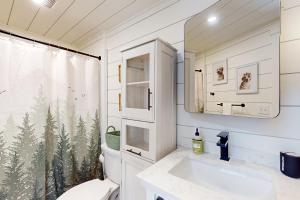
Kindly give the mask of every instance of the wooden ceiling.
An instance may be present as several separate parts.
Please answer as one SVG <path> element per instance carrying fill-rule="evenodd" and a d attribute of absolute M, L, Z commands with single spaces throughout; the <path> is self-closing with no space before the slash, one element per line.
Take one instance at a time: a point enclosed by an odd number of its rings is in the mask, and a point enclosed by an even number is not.
<path fill-rule="evenodd" d="M 272 21 L 280 18 L 280 0 L 223 0 L 216 3 L 216 4 L 190 19 L 185 25 L 185 50 L 188 51 L 198 53 L 202 53 L 240 36 L 259 27 L 267 24 Z M 207 19 L 211 16 L 215 16 L 218 18 L 218 22 L 214 25 L 208 25 Z"/>
<path fill-rule="evenodd" d="M 57 3 L 51 8 L 40 6 L 35 3 L 31 0 L 0 0 L 0 24 L 15 28 L 19 30 L 31 33 L 74 46 L 79 48 L 96 37 L 100 35 L 106 30 L 113 28 L 122 22 L 131 18 L 160 2 L 162 0 L 57 0 Z"/>

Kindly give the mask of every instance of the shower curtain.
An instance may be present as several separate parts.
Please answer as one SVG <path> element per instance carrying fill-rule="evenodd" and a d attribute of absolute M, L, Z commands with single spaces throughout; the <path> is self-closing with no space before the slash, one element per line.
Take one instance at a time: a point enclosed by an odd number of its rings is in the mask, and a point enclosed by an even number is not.
<path fill-rule="evenodd" d="M 83 182 L 97 178 L 103 179 L 102 168 L 98 158 L 101 152 L 99 112 L 99 76 L 100 64 L 98 60 L 42 45 L 13 38 L 0 34 L 0 170 L 0 200 L 55 200 L 65 191 Z"/>

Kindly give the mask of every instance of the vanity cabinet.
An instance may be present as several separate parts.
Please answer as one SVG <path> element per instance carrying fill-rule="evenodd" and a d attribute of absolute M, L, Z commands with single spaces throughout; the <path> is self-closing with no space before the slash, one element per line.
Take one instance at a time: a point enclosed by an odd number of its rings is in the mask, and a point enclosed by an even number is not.
<path fill-rule="evenodd" d="M 122 173 L 121 194 L 121 199 L 124 200 L 146 200 L 147 197 L 145 188 L 141 185 L 140 180 L 136 177 L 137 174 L 153 164 L 153 163 L 150 162 L 139 158 L 126 152 L 122 152 Z"/>
<path fill-rule="evenodd" d="M 176 60 L 177 56 L 176 49 L 159 39 L 156 39 L 145 43 L 122 51 L 123 58 L 122 77 L 122 128 L 121 139 L 122 161 L 122 200 L 132 200 L 137 199 L 142 200 L 146 200 L 146 193 L 135 175 L 176 149 Z"/>

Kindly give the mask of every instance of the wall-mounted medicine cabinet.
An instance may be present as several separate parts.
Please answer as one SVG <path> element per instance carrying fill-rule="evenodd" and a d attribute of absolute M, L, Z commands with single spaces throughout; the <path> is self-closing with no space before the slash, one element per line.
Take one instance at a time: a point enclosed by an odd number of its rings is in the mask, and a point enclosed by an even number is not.
<path fill-rule="evenodd" d="M 195 112 L 213 114 L 241 116 L 263 118 L 275 118 L 279 113 L 279 84 L 280 30 L 280 0 L 266 1 L 220 0 L 212 6 L 188 20 L 185 25 L 185 72 L 184 76 L 185 80 L 184 92 L 185 100 L 185 110 L 189 112 Z"/>

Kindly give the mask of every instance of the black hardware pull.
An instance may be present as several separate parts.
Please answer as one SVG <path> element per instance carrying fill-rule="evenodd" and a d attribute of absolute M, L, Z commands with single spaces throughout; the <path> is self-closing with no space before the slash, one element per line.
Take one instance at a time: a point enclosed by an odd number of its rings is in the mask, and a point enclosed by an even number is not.
<path fill-rule="evenodd" d="M 220 104 L 216 104 L 219 106 L 223 106 L 223 103 L 218 103 Z"/>
<path fill-rule="evenodd" d="M 232 106 L 236 106 L 236 107 L 240 106 L 241 107 L 245 107 L 245 104 L 243 103 L 241 104 L 232 104 Z"/>
<path fill-rule="evenodd" d="M 210 92 L 210 95 L 213 96 L 216 94 L 214 92 Z"/>
<path fill-rule="evenodd" d="M 200 68 L 199 70 L 195 70 L 195 72 L 202 72 L 202 70 Z"/>
<path fill-rule="evenodd" d="M 153 93 L 150 91 L 150 88 L 148 88 L 148 111 L 149 109 L 149 112 L 152 107 L 150 104 L 150 97 L 152 96 L 149 96 Z"/>
<path fill-rule="evenodd" d="M 142 155 L 140 151 L 139 153 L 133 151 L 132 149 L 127 149 L 127 151 L 136 155 L 141 156 Z"/>

